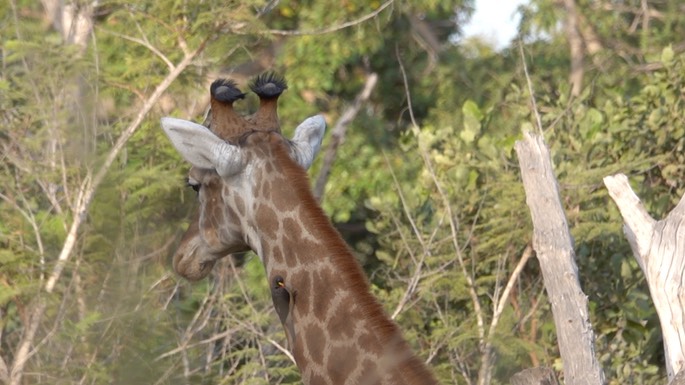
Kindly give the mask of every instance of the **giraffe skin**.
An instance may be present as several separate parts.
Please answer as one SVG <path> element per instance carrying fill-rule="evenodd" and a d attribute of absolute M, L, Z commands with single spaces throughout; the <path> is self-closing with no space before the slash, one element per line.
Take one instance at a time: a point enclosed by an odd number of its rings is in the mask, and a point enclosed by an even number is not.
<path fill-rule="evenodd" d="M 189 184 L 198 190 L 199 212 L 184 236 L 174 258 L 174 268 L 180 275 L 192 280 L 202 279 L 209 274 L 216 260 L 231 253 L 252 250 L 260 257 L 264 265 L 276 312 L 286 331 L 288 343 L 302 376 L 303 383 L 309 385 L 436 384 L 433 375 L 423 362 L 413 354 L 396 324 L 389 318 L 376 298 L 372 295 L 364 272 L 313 196 L 305 169 L 311 164 L 320 146 L 326 123 L 321 116 L 310 117 L 297 127 L 292 141 L 281 136 L 276 110 L 277 98 L 285 88 L 285 80 L 266 76 L 257 79 L 251 88 L 260 96 L 260 110 L 245 119 L 233 111 L 232 103 L 243 96 L 232 81 L 216 81 L 211 88 L 211 119 L 208 127 L 174 118 L 162 118 L 162 126 L 176 148 L 191 165 Z"/>

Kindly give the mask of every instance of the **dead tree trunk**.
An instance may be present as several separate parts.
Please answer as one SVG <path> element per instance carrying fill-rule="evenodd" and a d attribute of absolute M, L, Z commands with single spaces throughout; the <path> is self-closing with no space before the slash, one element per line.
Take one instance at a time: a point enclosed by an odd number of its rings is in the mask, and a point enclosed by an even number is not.
<path fill-rule="evenodd" d="M 565 383 L 571 385 L 599 385 L 605 382 L 603 371 L 596 358 L 594 347 L 594 334 L 589 318 L 587 299 L 580 286 L 573 244 L 564 212 L 561 203 L 557 184 L 552 167 L 549 152 L 541 136 L 525 132 L 524 139 L 516 143 L 515 148 L 518 155 L 526 198 L 531 213 L 534 230 L 533 246 L 537 254 L 543 276 L 545 287 L 552 307 L 561 357 L 563 362 Z"/>
<path fill-rule="evenodd" d="M 576 7 L 575 0 L 562 0 L 563 5 L 566 12 L 566 27 L 567 39 L 569 43 L 571 63 L 570 67 L 569 82 L 571 85 L 571 94 L 576 97 L 580 95 L 582 89 L 582 85 L 584 73 L 584 68 L 583 64 L 584 58 L 584 53 L 583 43 L 579 28 L 579 20 Z"/>
<path fill-rule="evenodd" d="M 526 369 L 512 376 L 510 380 L 511 385 L 559 385 L 559 384 L 552 369 L 544 367 L 538 367 L 536 368 Z"/>
<path fill-rule="evenodd" d="M 673 380 L 676 374 L 682 370 L 685 363 L 685 232 L 685 197 L 681 198 L 677 206 L 662 220 L 656 221 L 649 215 L 637 196 L 632 190 L 624 174 L 604 177 L 604 182 L 612 198 L 618 207 L 624 220 L 624 231 L 636 259 L 646 277 L 652 299 L 655 305 L 660 321 L 663 337 L 666 361 L 666 368 L 669 381 Z"/>

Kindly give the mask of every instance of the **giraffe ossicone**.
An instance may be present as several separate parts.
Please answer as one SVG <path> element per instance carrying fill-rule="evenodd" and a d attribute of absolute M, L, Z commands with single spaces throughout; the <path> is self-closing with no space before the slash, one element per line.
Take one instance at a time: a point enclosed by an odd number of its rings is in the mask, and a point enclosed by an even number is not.
<path fill-rule="evenodd" d="M 305 385 L 391 385 L 436 384 L 435 379 L 424 363 L 414 355 L 397 327 L 371 292 L 365 274 L 349 249 L 314 198 L 306 172 L 320 148 L 326 121 L 319 115 L 308 118 L 297 127 L 291 141 L 281 135 L 277 112 L 277 99 L 287 87 L 284 79 L 272 74 L 258 76 L 249 88 L 260 97 L 260 107 L 253 115 L 241 116 L 233 110 L 233 103 L 245 97 L 235 83 L 224 79 L 217 80 L 210 87 L 210 113 L 204 125 L 173 118 L 163 118 L 161 124 L 174 146 L 191 165 L 187 182 L 198 192 L 199 210 L 185 233 L 173 258 L 173 266 L 177 273 L 193 281 L 208 276 L 217 260 L 231 253 L 253 250 L 263 262 L 276 313 L 284 327 L 289 345 Z"/>

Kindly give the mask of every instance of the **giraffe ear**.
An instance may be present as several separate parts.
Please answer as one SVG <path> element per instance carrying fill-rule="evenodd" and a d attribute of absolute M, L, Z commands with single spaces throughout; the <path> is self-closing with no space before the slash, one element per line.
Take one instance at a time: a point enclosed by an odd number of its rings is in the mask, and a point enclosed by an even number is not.
<path fill-rule="evenodd" d="M 293 157 L 303 168 L 308 169 L 313 162 L 320 149 L 326 126 L 325 120 L 322 115 L 315 115 L 304 120 L 296 129 L 292 140 L 294 153 Z"/>
<path fill-rule="evenodd" d="M 243 169 L 245 164 L 243 155 L 239 147 L 227 143 L 217 136 L 204 126 L 185 120 L 167 117 L 161 119 L 161 123 L 162 127 L 174 146 L 185 159 L 195 167 L 206 169 L 214 169 L 222 176 L 231 176 Z"/>

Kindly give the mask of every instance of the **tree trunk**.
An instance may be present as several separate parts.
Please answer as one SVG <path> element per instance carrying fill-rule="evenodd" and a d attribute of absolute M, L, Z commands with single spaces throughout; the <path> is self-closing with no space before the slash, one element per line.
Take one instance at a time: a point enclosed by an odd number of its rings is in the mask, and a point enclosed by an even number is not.
<path fill-rule="evenodd" d="M 524 139 L 516 143 L 515 148 L 518 155 L 527 203 L 530 209 L 534 228 L 533 246 L 537 254 L 543 276 L 545 286 L 552 308 L 561 356 L 564 366 L 565 383 L 571 385 L 582 385 L 605 384 L 604 375 L 594 353 L 594 333 L 589 320 L 587 299 L 580 286 L 572 240 L 561 203 L 557 184 L 552 168 L 549 152 L 542 138 L 536 134 L 524 133 Z"/>
<path fill-rule="evenodd" d="M 618 207 L 625 222 L 623 228 L 634 255 L 646 277 L 650 292 L 660 320 L 664 344 L 668 381 L 674 380 L 675 374 L 682 371 L 685 361 L 685 232 L 681 228 L 685 229 L 685 197 L 681 198 L 677 206 L 662 220 L 656 221 L 649 215 L 637 196 L 632 190 L 624 174 L 604 177 L 604 182 L 612 198 Z"/>
<path fill-rule="evenodd" d="M 681 370 L 671 381 L 670 379 L 669 385 L 685 385 L 685 370 Z"/>
<path fill-rule="evenodd" d="M 584 54 L 583 43 L 579 29 L 577 11 L 575 5 L 575 0 L 564 0 L 562 1 L 566 14 L 566 29 L 570 50 L 570 57 L 571 61 L 570 66 L 569 82 L 571 86 L 571 94 L 574 96 L 579 96 L 582 89 L 582 83 L 584 75 L 584 70 L 583 66 Z"/>
<path fill-rule="evenodd" d="M 510 378 L 511 385 L 558 385 L 558 382 L 552 369 L 544 367 L 538 367 L 536 368 L 526 369 L 514 375 Z"/>
<path fill-rule="evenodd" d="M 80 46 L 82 53 L 87 47 L 89 38 L 93 25 L 93 9 L 98 6 L 98 1 L 84 2 L 57 0 L 41 0 L 46 15 L 56 31 L 60 33 L 65 44 L 69 45 L 74 44 Z"/>

